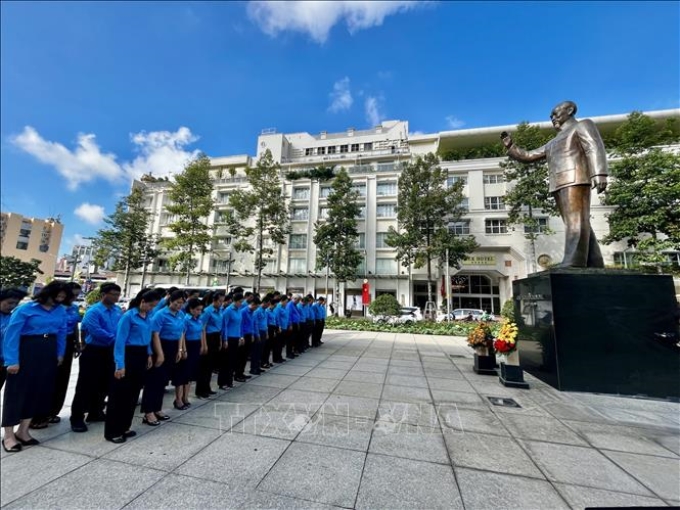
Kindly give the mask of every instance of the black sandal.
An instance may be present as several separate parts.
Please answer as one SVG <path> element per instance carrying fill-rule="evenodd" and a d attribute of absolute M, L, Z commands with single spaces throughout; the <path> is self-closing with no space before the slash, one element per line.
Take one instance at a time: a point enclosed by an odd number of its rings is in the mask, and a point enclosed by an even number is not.
<path fill-rule="evenodd" d="M 5 442 L 3 438 L 1 442 L 3 448 L 5 452 L 10 453 L 16 453 L 22 451 L 22 445 L 19 443 L 15 444 L 13 447 L 8 449 L 5 445 Z"/>
<path fill-rule="evenodd" d="M 24 440 L 22 439 L 17 436 L 15 436 L 22 446 L 33 446 L 41 444 L 39 443 L 41 442 L 34 438 L 32 438 L 28 440 Z"/>
<path fill-rule="evenodd" d="M 143 416 L 142 423 L 151 426 L 158 426 L 160 425 L 160 421 L 157 420 L 155 421 L 148 420 L 145 416 L 144 418 Z"/>
<path fill-rule="evenodd" d="M 157 420 L 164 421 L 170 420 L 170 416 L 163 414 L 158 413 L 154 413 L 154 414 L 157 419 Z"/>

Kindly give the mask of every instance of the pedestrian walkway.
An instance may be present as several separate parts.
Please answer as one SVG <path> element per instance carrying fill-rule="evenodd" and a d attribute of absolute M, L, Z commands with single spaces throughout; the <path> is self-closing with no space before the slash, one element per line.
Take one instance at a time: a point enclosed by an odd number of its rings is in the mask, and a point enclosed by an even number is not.
<path fill-rule="evenodd" d="M 207 401 L 195 400 L 189 411 L 172 411 L 170 392 L 165 403 L 172 420 L 152 429 L 135 420 L 136 437 L 119 446 L 103 440 L 103 424 L 93 424 L 85 435 L 70 433 L 67 407 L 61 423 L 33 433 L 42 443 L 17 454 L 1 453 L 1 504 L 3 508 L 128 508 L 199 509 L 222 508 L 467 508 L 583 508 L 587 506 L 680 505 L 680 405 L 667 402 L 559 392 L 528 376 L 531 390 L 505 389 L 494 376 L 477 376 L 472 370 L 472 354 L 462 338 L 402 334 L 326 331 L 324 345 Z M 494 406 L 489 397 L 514 399 L 521 407 Z"/>

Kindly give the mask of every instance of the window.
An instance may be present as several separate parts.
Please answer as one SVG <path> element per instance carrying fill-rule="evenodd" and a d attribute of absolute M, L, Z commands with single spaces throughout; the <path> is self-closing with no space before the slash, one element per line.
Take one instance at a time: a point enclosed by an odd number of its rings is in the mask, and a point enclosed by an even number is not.
<path fill-rule="evenodd" d="M 393 163 L 378 163 L 376 171 L 379 172 L 391 172 L 395 171 L 395 164 Z"/>
<path fill-rule="evenodd" d="M 231 218 L 233 213 L 230 209 L 225 211 L 217 211 L 215 217 L 215 223 L 227 223 Z M 174 220 L 170 221 L 166 220 L 166 224 L 174 222 Z"/>
<path fill-rule="evenodd" d="M 305 249 L 307 246 L 307 234 L 290 234 L 290 241 L 289 245 L 290 249 Z"/>
<path fill-rule="evenodd" d="M 348 145 L 341 145 L 340 148 L 340 153 L 347 153 L 348 151 Z"/>
<path fill-rule="evenodd" d="M 309 209 L 305 207 L 303 208 L 293 208 L 293 221 L 303 221 L 308 220 L 309 216 Z"/>
<path fill-rule="evenodd" d="M 503 197 L 495 196 L 485 197 L 485 209 L 490 210 L 500 210 L 505 208 L 503 200 Z"/>
<path fill-rule="evenodd" d="M 359 144 L 351 144 L 351 152 L 358 152 L 359 150 Z"/>
<path fill-rule="evenodd" d="M 396 204 L 378 204 L 376 210 L 376 216 L 379 218 L 391 218 L 396 217 Z"/>
<path fill-rule="evenodd" d="M 289 273 L 305 273 L 307 269 L 306 268 L 306 258 L 290 258 L 289 261 Z"/>
<path fill-rule="evenodd" d="M 231 246 L 232 238 L 230 237 L 224 237 L 220 238 L 215 238 L 214 241 L 214 245 L 215 249 L 222 249 L 227 248 Z"/>
<path fill-rule="evenodd" d="M 330 194 L 332 190 L 333 189 L 329 186 L 324 186 L 320 188 L 319 197 L 322 198 L 327 198 Z"/>
<path fill-rule="evenodd" d="M 447 179 L 447 187 L 450 187 L 459 182 L 461 182 L 463 186 L 464 186 L 468 184 L 468 180 L 467 176 L 461 176 L 455 175 L 453 176 L 448 176 Z"/>
<path fill-rule="evenodd" d="M 308 200 L 309 198 L 309 192 L 310 192 L 309 188 L 304 187 L 306 188 L 294 188 L 293 193 L 293 200 Z"/>
<path fill-rule="evenodd" d="M 324 147 L 318 147 L 317 150 L 317 154 L 320 155 L 324 155 L 326 152 L 326 148 Z"/>
<path fill-rule="evenodd" d="M 365 197 L 366 195 L 366 184 L 362 183 L 360 184 L 353 184 L 352 188 L 353 190 L 358 192 L 361 197 Z"/>
<path fill-rule="evenodd" d="M 227 260 L 223 260 L 213 259 L 212 262 L 212 269 L 217 272 L 222 272 L 226 273 L 230 268 L 229 267 L 229 261 Z"/>
<path fill-rule="evenodd" d="M 16 245 L 16 249 L 23 250 L 27 250 L 28 248 L 28 243 L 19 241 Z"/>
<path fill-rule="evenodd" d="M 376 194 L 379 196 L 393 196 L 397 194 L 397 182 L 379 182 L 377 185 Z"/>
<path fill-rule="evenodd" d="M 360 249 L 365 249 L 365 233 L 359 233 L 359 235 L 355 243 L 355 248 Z"/>
<path fill-rule="evenodd" d="M 460 205 L 461 209 L 468 211 L 469 209 L 469 198 L 467 197 L 465 197 L 461 200 Z"/>
<path fill-rule="evenodd" d="M 373 143 L 371 142 L 367 142 L 369 143 L 364 143 L 363 148 L 364 151 L 369 151 L 373 150 Z"/>
<path fill-rule="evenodd" d="M 358 218 L 361 219 L 365 219 L 366 215 L 366 207 L 363 205 L 359 207 L 359 213 Z"/>
<path fill-rule="evenodd" d="M 390 248 L 387 243 L 387 232 L 380 232 L 376 233 L 376 248 Z"/>
<path fill-rule="evenodd" d="M 507 220 L 503 219 L 486 219 L 485 222 L 485 234 L 501 234 L 507 233 Z"/>
<path fill-rule="evenodd" d="M 31 230 L 24 229 L 20 229 L 19 236 L 22 237 L 26 237 L 26 238 L 30 237 L 31 231 Z"/>
<path fill-rule="evenodd" d="M 228 192 L 220 192 L 218 195 L 218 203 L 221 204 L 228 204 L 229 202 L 229 197 L 230 193 Z"/>
<path fill-rule="evenodd" d="M 524 225 L 524 230 L 525 234 L 532 234 L 530 233 L 538 234 L 545 233 L 548 228 L 548 218 L 535 218 L 536 222 L 535 226 Z"/>
<path fill-rule="evenodd" d="M 328 219 L 330 207 L 320 207 L 319 210 L 319 219 L 324 220 Z"/>
<path fill-rule="evenodd" d="M 305 156 L 309 156 L 313 155 L 313 148 L 306 148 L 305 151 Z"/>
<path fill-rule="evenodd" d="M 277 273 L 278 271 L 278 267 L 277 260 L 275 259 L 263 259 L 263 262 L 265 262 L 265 266 L 263 268 L 263 272 L 266 273 Z"/>
<path fill-rule="evenodd" d="M 397 261 L 393 258 L 376 258 L 376 274 L 388 274 L 392 275 L 394 274 L 398 274 L 397 267 Z"/>
<path fill-rule="evenodd" d="M 451 234 L 458 235 L 470 235 L 470 221 L 462 221 L 460 222 L 453 223 L 449 225 L 449 230 Z"/>
<path fill-rule="evenodd" d="M 497 184 L 505 182 L 503 174 L 485 174 L 483 178 L 483 180 L 484 184 Z"/>
<path fill-rule="evenodd" d="M 336 146 L 329 146 L 328 149 L 328 154 L 335 154 L 336 152 Z"/>

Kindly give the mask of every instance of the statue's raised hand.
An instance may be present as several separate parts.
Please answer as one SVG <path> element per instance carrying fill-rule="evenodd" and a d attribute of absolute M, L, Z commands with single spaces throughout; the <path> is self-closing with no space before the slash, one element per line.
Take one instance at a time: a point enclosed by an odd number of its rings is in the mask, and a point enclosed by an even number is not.
<path fill-rule="evenodd" d="M 505 131 L 500 134 L 502 142 L 506 148 L 506 149 L 511 147 L 513 145 L 513 141 L 510 135 Z"/>

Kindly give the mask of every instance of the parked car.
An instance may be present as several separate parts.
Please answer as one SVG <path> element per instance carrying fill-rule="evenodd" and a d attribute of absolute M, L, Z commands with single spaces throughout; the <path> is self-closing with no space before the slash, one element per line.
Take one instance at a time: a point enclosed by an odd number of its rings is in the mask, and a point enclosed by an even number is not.
<path fill-rule="evenodd" d="M 465 308 L 461 309 L 456 309 L 451 312 L 455 320 L 464 320 L 468 319 L 471 315 L 473 320 L 480 320 L 483 315 L 485 314 L 484 310 L 478 309 L 472 309 Z"/>
<path fill-rule="evenodd" d="M 423 315 L 419 307 L 402 307 L 400 316 L 387 316 L 379 315 L 373 316 L 373 322 L 378 323 L 403 324 L 408 324 L 414 322 L 423 321 Z"/>

